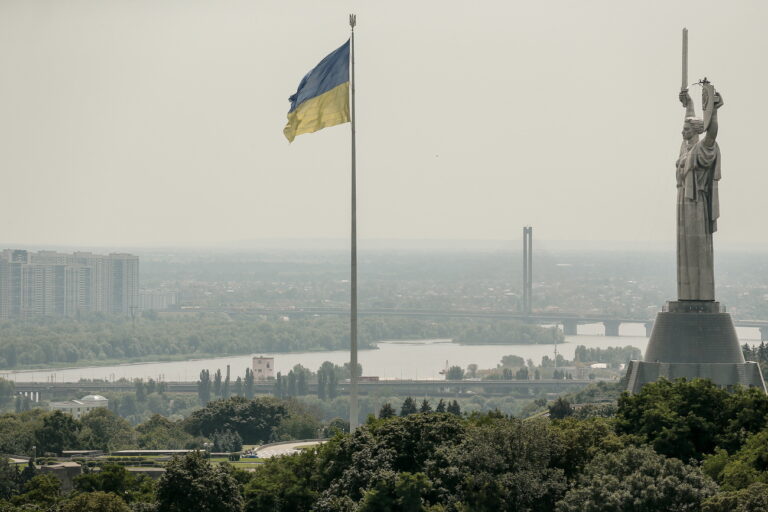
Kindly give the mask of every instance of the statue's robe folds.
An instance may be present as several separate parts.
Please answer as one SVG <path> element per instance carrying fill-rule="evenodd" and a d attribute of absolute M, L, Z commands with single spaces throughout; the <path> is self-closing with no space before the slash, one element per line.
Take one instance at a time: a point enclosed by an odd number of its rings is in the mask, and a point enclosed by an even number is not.
<path fill-rule="evenodd" d="M 712 235 L 717 229 L 717 220 L 719 216 L 719 204 L 717 184 L 720 177 L 720 151 L 716 142 L 711 148 L 698 141 L 689 145 L 688 141 L 683 141 L 677 165 L 677 252 L 678 300 L 714 301 L 714 280 Z"/>

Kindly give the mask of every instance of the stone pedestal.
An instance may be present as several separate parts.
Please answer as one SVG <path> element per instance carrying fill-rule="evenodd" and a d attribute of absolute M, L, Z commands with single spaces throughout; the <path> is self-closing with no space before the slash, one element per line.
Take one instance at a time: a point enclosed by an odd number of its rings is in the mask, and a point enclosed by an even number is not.
<path fill-rule="evenodd" d="M 652 330 L 644 361 L 631 361 L 628 370 L 628 391 L 632 393 L 639 392 L 643 385 L 663 377 L 672 380 L 680 378 L 706 378 L 721 386 L 732 386 L 737 384 L 745 386 L 756 386 L 765 391 L 765 385 L 758 363 L 745 361 L 730 315 L 722 310 L 718 302 L 710 301 L 672 301 L 658 314 Z"/>

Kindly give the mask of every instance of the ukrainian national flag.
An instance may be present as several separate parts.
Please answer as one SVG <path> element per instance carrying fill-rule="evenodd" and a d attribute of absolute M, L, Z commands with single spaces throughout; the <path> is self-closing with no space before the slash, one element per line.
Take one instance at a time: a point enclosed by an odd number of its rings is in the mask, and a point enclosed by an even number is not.
<path fill-rule="evenodd" d="M 296 93 L 289 98 L 291 105 L 288 114 L 288 122 L 283 131 L 288 140 L 292 142 L 297 135 L 314 132 L 326 127 L 332 126 L 350 121 L 349 94 L 349 66 L 350 42 L 348 41 L 326 57 L 302 79 Z"/>

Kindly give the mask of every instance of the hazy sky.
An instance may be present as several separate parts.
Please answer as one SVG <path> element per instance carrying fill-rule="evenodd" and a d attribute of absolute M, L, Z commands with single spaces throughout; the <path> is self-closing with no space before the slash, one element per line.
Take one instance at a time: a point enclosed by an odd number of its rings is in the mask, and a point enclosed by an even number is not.
<path fill-rule="evenodd" d="M 681 27 L 689 27 L 689 81 L 707 76 L 724 96 L 718 139 L 723 155 L 718 242 L 765 241 L 768 167 L 765 162 L 768 72 L 767 1 L 605 1 L 477 2 L 190 0 L 63 1 L 0 0 L 0 218 L 0 244 L 151 245 L 222 244 L 258 238 L 345 238 L 349 230 L 349 124 L 286 141 L 282 133 L 291 94 L 304 74 L 348 37 L 347 13 L 356 11 L 359 231 L 361 239 L 515 239 L 524 225 L 534 225 L 537 238 L 555 240 L 673 240 L 675 225 L 675 166 L 684 112 L 679 99 Z"/>

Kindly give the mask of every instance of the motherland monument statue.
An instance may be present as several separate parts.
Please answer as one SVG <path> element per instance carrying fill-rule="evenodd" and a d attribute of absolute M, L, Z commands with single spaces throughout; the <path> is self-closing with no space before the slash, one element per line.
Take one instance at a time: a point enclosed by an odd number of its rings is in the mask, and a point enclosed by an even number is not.
<path fill-rule="evenodd" d="M 758 387 L 765 390 L 765 384 L 758 363 L 745 361 L 731 317 L 715 300 L 713 235 L 717 230 L 719 211 L 718 183 L 721 177 L 721 154 L 716 140 L 719 127 L 718 110 L 724 103 L 722 97 L 706 78 L 693 85 L 702 87 L 702 118 L 696 118 L 694 106 L 688 90 L 687 63 L 687 30 L 683 28 L 682 83 L 679 98 L 686 111 L 682 133 L 683 139 L 676 165 L 677 203 L 677 282 L 678 300 L 669 302 L 657 316 L 643 361 L 631 361 L 627 373 L 627 390 L 632 393 L 639 392 L 644 384 L 663 378 L 673 380 L 679 378 L 706 378 L 721 386 L 741 385 Z"/>

